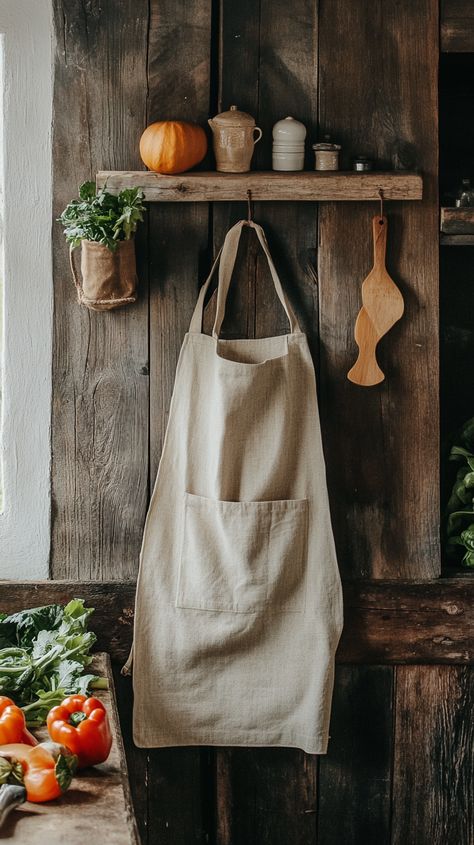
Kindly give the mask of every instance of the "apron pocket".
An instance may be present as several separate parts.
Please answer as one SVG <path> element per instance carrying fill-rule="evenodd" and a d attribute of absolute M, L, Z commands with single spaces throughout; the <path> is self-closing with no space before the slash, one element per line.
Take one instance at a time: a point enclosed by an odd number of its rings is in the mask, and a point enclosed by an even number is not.
<path fill-rule="evenodd" d="M 213 611 L 256 612 L 265 608 L 269 610 L 299 612 L 304 610 L 304 577 L 306 568 L 308 507 L 307 500 L 250 501 L 230 502 L 208 499 L 185 492 L 183 539 L 175 607 Z"/>

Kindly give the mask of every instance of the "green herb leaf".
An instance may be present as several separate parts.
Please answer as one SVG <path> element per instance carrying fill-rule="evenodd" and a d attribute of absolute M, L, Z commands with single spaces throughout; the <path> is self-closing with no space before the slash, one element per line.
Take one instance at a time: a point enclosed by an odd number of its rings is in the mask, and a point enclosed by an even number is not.
<path fill-rule="evenodd" d="M 35 608 L 0 618 L 0 642 L 7 644 L 0 651 L 0 694 L 7 694 L 23 707 L 29 726 L 43 724 L 50 709 L 61 702 L 65 695 L 77 693 L 87 694 L 89 687 L 100 680 L 96 676 L 84 673 L 84 668 L 93 660 L 90 651 L 96 640 L 95 634 L 86 628 L 93 609 L 85 607 L 82 599 L 74 599 L 64 607 L 57 605 Z"/>
<path fill-rule="evenodd" d="M 116 196 L 103 189 L 96 193 L 95 182 L 85 182 L 79 188 L 79 199 L 72 200 L 64 210 L 58 220 L 63 224 L 66 240 L 75 247 L 79 245 L 82 240 L 87 240 L 101 243 L 113 251 L 117 248 L 117 241 L 130 239 L 136 231 L 139 222 L 143 221 L 143 215 L 146 209 L 143 202 L 144 194 L 139 188 L 126 188 Z"/>
<path fill-rule="evenodd" d="M 459 562 L 458 546 L 466 550 L 461 562 L 464 566 L 474 567 L 474 417 L 465 423 L 458 436 L 461 445 L 453 445 L 450 454 L 450 460 L 460 463 L 446 510 L 446 550 L 448 555 Z"/>

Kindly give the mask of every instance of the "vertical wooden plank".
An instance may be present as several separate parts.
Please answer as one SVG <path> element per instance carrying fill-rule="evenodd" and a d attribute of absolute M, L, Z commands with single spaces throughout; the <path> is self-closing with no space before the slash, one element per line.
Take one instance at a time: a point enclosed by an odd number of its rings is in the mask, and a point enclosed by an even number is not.
<path fill-rule="evenodd" d="M 216 845 L 282 845 L 314 843 L 316 827 L 316 757 L 295 749 L 222 749 L 218 755 L 217 778 L 218 796 Z"/>
<path fill-rule="evenodd" d="M 208 263 L 208 207 L 204 203 L 161 206 L 157 204 L 150 206 L 150 442 L 151 457 L 150 479 L 153 484 L 158 466 L 167 421 L 176 365 L 183 337 L 188 328 L 202 275 Z M 159 119 L 187 120 L 198 123 L 207 129 L 210 91 L 212 0 L 201 0 L 193 4 L 168 0 L 165 2 L 152 2 L 148 51 L 149 89 L 147 111 L 147 124 Z M 202 167 L 211 160 L 209 154 Z"/>
<path fill-rule="evenodd" d="M 54 326 L 52 435 L 52 574 L 54 578 L 90 579 L 131 579 L 136 575 L 147 497 L 148 456 L 148 317 L 146 284 L 141 284 L 139 304 L 108 313 L 94 313 L 77 304 L 68 261 L 68 250 L 59 223 L 53 228 L 55 321 Z M 146 67 L 145 44 L 148 25 L 148 0 L 126 0 L 118 6 L 111 0 L 84 4 L 66 0 L 54 0 L 55 52 L 54 119 L 53 146 L 54 218 L 76 194 L 78 185 L 103 168 L 140 168 L 138 142 L 145 118 Z"/>
<path fill-rule="evenodd" d="M 227 109 L 233 103 L 252 114 L 264 133 L 262 141 L 255 147 L 253 169 L 271 168 L 272 126 L 279 118 L 291 115 L 303 121 L 311 135 L 316 124 L 317 84 L 317 23 L 316 4 L 310 0 L 298 0 L 290 6 L 280 0 L 235 3 L 221 0 L 219 109 Z M 316 801 L 317 757 L 292 749 L 220 749 L 216 750 L 216 840 L 219 845 L 271 845 L 284 845 L 291 842 L 314 843 L 316 833 Z M 317 335 L 317 298 L 313 274 L 308 272 L 308 261 L 315 258 L 317 227 L 315 207 L 304 203 L 254 203 L 254 217 L 265 229 L 278 271 L 306 329 Z M 225 336 L 260 337 L 288 332 L 287 320 L 275 292 L 265 259 L 254 234 L 244 232 L 223 328 Z M 221 204 L 214 207 L 213 227 L 216 249 L 220 244 L 229 225 L 248 213 L 245 205 Z"/>
<path fill-rule="evenodd" d="M 258 121 L 258 100 L 260 16 L 260 0 L 244 0 L 237 4 L 227 0 L 220 0 L 219 7 L 218 100 L 215 111 L 227 111 L 233 103 L 241 110 L 251 114 Z M 256 268 L 258 251 L 255 234 L 244 230 L 230 290 L 222 332 L 223 337 L 255 337 Z M 214 203 L 212 221 L 214 255 L 218 251 L 229 228 L 238 220 L 247 217 L 246 195 L 242 195 L 242 203 Z M 210 302 L 206 322 L 206 332 L 211 328 L 214 309 Z M 255 170 L 259 144 L 256 144 L 251 168 Z"/>
<path fill-rule="evenodd" d="M 474 357 L 474 328 L 472 318 L 474 311 L 474 249 L 470 247 L 441 247 L 440 264 L 441 281 L 440 288 L 440 305 L 441 361 L 440 397 L 441 403 L 441 481 L 442 513 L 444 511 L 452 490 L 459 464 L 449 460 L 450 447 L 456 442 L 456 435 L 459 429 L 472 415 L 472 402 L 471 398 L 474 393 L 474 371 L 472 364 Z M 453 557 L 446 560 L 445 543 L 442 552 L 448 566 L 460 561 L 465 550 L 461 547 L 453 548 Z M 445 538 L 446 523 L 443 519 L 442 530 Z M 462 386 L 458 375 L 462 373 Z"/>
<path fill-rule="evenodd" d="M 178 355 L 195 303 L 202 274 L 207 262 L 208 234 L 208 208 L 204 203 L 170 205 L 150 205 L 149 247 L 150 251 L 150 485 L 154 484 L 166 429 Z M 190 120 L 207 127 L 210 91 L 212 0 L 203 0 L 190 4 L 182 0 L 153 0 L 150 5 L 151 14 L 148 41 L 148 82 L 147 123 L 164 119 Z M 205 815 L 206 793 L 213 787 L 207 775 L 207 756 L 197 748 L 150 751 L 148 759 L 148 799 L 149 841 L 182 845 L 205 841 Z"/>
<path fill-rule="evenodd" d="M 432 845 L 470 845 L 474 840 L 474 770 L 472 760 L 474 733 L 472 717 L 473 703 L 473 667 L 443 666 L 401 666 L 396 668 L 395 729 L 395 744 L 393 782 L 393 820 L 392 845 L 404 845 L 408 842 L 425 843 Z"/>
<path fill-rule="evenodd" d="M 289 4 L 281 0 L 261 0 L 259 91 L 258 121 L 265 133 L 259 153 L 259 166 L 271 168 L 272 128 L 277 119 L 291 116 L 303 122 L 307 129 L 306 154 L 306 166 L 311 167 L 312 158 L 311 139 L 315 137 L 317 122 L 318 43 L 318 4 L 311 0 L 302 0 Z M 273 256 L 284 285 L 291 298 L 314 352 L 317 348 L 318 326 L 318 305 L 313 266 L 316 260 L 317 238 L 317 206 L 307 203 L 261 203 L 257 209 L 268 235 Z M 268 277 L 265 285 L 262 268 L 266 268 L 262 255 L 259 260 L 259 271 L 257 289 L 257 335 L 284 333 L 288 330 L 288 323 Z"/>
<path fill-rule="evenodd" d="M 318 842 L 322 845 L 390 845 L 390 807 L 392 739 L 392 686 L 393 670 L 387 666 L 357 667 L 340 665 L 336 669 L 336 677 L 328 753 L 320 762 Z"/>
<path fill-rule="evenodd" d="M 193 845 L 193 843 L 207 843 L 209 839 L 205 826 L 207 817 L 206 807 L 209 803 L 206 789 L 212 785 L 208 777 L 205 752 L 200 753 L 198 749 L 178 748 L 154 749 L 149 752 L 148 781 L 148 840 L 151 845 Z"/>
<path fill-rule="evenodd" d="M 147 788 L 148 774 L 148 751 L 137 747 L 133 744 L 132 723 L 133 697 L 130 693 L 130 678 L 122 676 L 120 665 L 113 665 L 114 680 L 120 719 L 120 725 L 126 754 L 133 805 L 141 841 L 141 845 L 148 845 L 148 792 Z"/>
<path fill-rule="evenodd" d="M 361 388 L 350 383 L 345 376 L 355 360 L 354 323 L 360 304 L 360 287 L 372 261 L 371 218 L 379 209 L 362 204 L 321 204 L 319 261 L 321 348 L 321 403 L 333 517 L 340 561 L 347 576 L 430 579 L 439 575 L 438 418 L 438 305 L 437 112 L 438 2 L 401 0 L 395 4 L 354 3 L 349 0 L 320 0 L 320 128 L 342 143 L 342 166 L 348 168 L 354 155 L 362 153 L 375 157 L 378 167 L 421 168 L 424 180 L 424 202 L 388 203 L 389 233 L 388 268 L 404 294 L 406 308 L 404 317 L 382 342 L 379 358 L 387 380 L 374 388 Z"/>

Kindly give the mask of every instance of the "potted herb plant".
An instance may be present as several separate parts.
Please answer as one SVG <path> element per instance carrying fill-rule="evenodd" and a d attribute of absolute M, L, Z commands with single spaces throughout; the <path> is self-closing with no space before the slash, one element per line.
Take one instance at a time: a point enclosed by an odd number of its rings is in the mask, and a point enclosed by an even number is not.
<path fill-rule="evenodd" d="M 145 210 L 142 193 L 139 188 L 124 189 L 116 196 L 103 189 L 97 192 L 94 182 L 84 182 L 79 189 L 79 198 L 71 201 L 58 219 L 63 226 L 66 239 L 70 245 L 70 255 L 71 267 L 79 302 L 91 309 L 100 311 L 112 309 L 135 301 L 137 284 L 134 234 Z M 74 263 L 73 250 L 81 244 L 81 281 Z"/>

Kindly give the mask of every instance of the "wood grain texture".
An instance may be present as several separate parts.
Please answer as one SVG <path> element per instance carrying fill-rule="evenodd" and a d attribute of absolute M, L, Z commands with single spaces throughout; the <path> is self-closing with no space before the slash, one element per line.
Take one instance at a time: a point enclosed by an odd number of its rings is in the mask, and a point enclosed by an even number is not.
<path fill-rule="evenodd" d="M 440 245 L 445 246 L 474 246 L 474 233 L 472 234 L 454 234 L 450 235 L 446 234 L 440 234 Z"/>
<path fill-rule="evenodd" d="M 474 8 L 471 0 L 441 0 L 441 50 L 447 52 L 463 52 L 470 53 L 474 52 Z"/>
<path fill-rule="evenodd" d="M 198 291 L 201 264 L 207 255 L 208 237 L 208 210 L 206 205 L 179 206 L 149 206 L 149 239 L 150 319 L 149 338 L 150 360 L 150 493 L 154 484 L 166 430 L 177 361 L 184 335 L 188 328 Z M 188 120 L 207 126 L 210 90 L 212 10 L 211 0 L 199 0 L 191 4 L 183 0 L 154 0 L 150 5 L 147 64 L 148 82 L 146 123 L 167 119 Z M 156 842 L 183 845 L 205 841 L 205 816 L 202 805 L 210 804 L 210 784 L 205 772 L 205 752 L 197 748 L 177 750 L 150 750 L 147 756 L 148 810 L 148 835 L 150 844 Z"/>
<path fill-rule="evenodd" d="M 108 679 L 110 689 L 101 691 L 98 696 L 103 702 L 108 712 L 113 741 L 110 754 L 106 762 L 84 770 L 75 776 L 69 789 L 61 798 L 46 804 L 25 804 L 9 816 L 7 822 L 2 828 L 1 839 L 13 840 L 22 845 L 36 845 L 40 843 L 81 845 L 85 842 L 91 845 L 140 845 L 130 793 L 126 760 L 119 722 L 111 665 L 108 655 L 102 653 L 95 655 L 90 671 Z M 33 732 L 41 742 L 49 739 L 47 729 L 45 727 Z"/>
<path fill-rule="evenodd" d="M 220 3 L 219 111 L 234 103 L 252 114 L 263 131 L 263 138 L 255 148 L 253 167 L 267 170 L 271 166 L 272 126 L 282 115 L 291 114 L 304 121 L 311 133 L 316 120 L 317 60 L 317 28 L 316 5 L 310 0 L 296 0 L 290 7 L 281 0 L 235 3 L 224 0 Z M 221 845 L 281 845 L 314 843 L 316 828 L 316 786 L 317 758 L 294 749 L 263 749 L 250 750 L 244 749 L 218 749 L 215 753 L 216 781 L 216 844 Z M 317 327 L 317 302 L 313 278 L 307 271 L 308 254 L 316 248 L 316 209 L 312 204 L 257 202 L 262 199 L 282 196 L 290 200 L 299 196 L 297 183 L 319 185 L 313 174 L 298 174 L 295 182 L 286 175 L 268 173 L 248 173 L 236 182 L 243 200 L 248 186 L 252 192 L 254 218 L 265 229 L 277 271 L 305 327 Z M 226 336 L 255 337 L 270 336 L 288 332 L 287 319 L 275 292 L 266 261 L 253 233 L 246 233 L 235 272 L 223 329 Z M 229 225 L 241 216 L 246 216 L 246 206 L 214 206 L 213 213 L 214 252 L 220 244 Z M 313 200 L 312 192 L 305 195 Z"/>
<path fill-rule="evenodd" d="M 396 668 L 396 679 L 393 788 L 392 845 L 405 845 L 409 842 L 437 845 L 470 845 L 474 840 L 473 762 L 474 734 L 472 717 L 474 677 L 472 669 L 457 667 L 435 667 L 416 666 Z"/>
<path fill-rule="evenodd" d="M 53 229 L 54 252 L 55 325 L 53 359 L 52 459 L 52 548 L 51 571 L 54 578 L 135 578 L 147 499 L 148 455 L 148 320 L 146 283 L 141 285 L 139 303 L 110 313 L 94 313 L 78 305 L 68 263 L 68 249 L 58 223 Z M 84 4 L 66 0 L 54 0 L 55 43 L 55 67 L 53 160 L 54 164 L 54 218 L 76 194 L 78 185 L 105 167 L 139 167 L 138 140 L 145 121 L 146 53 L 135 46 L 146 43 L 148 24 L 148 0 L 126 0 L 118 6 L 110 0 Z"/>
<path fill-rule="evenodd" d="M 188 328 L 199 286 L 201 268 L 207 257 L 208 233 L 208 209 L 205 205 L 185 208 L 161 207 L 150 208 L 150 455 L 150 482 L 154 483 L 166 428 L 177 360 L 184 335 Z M 166 119 L 191 120 L 205 125 L 207 121 L 210 83 L 211 16 L 211 0 L 201 0 L 191 6 L 185 2 L 168 1 L 151 5 L 148 57 L 149 90 L 147 108 L 147 122 Z"/>
<path fill-rule="evenodd" d="M 474 208 L 470 207 L 462 208 L 458 208 L 442 207 L 440 211 L 440 224 L 441 232 L 448 234 L 474 234 Z"/>
<path fill-rule="evenodd" d="M 207 755 L 205 749 L 192 748 L 151 749 L 148 753 L 149 762 L 147 788 L 148 795 L 149 841 L 150 845 L 192 845 L 196 843 L 206 844 L 209 840 L 209 833 L 207 825 L 208 810 L 211 806 L 211 796 L 212 780 L 206 766 Z"/>
<path fill-rule="evenodd" d="M 459 429 L 473 414 L 472 402 L 470 398 L 474 393 L 474 370 L 472 363 L 474 359 L 474 327 L 472 317 L 474 310 L 474 245 L 465 245 L 462 249 L 452 248 L 442 248 L 440 258 L 440 372 L 441 428 L 441 474 L 442 512 L 444 512 L 455 481 L 458 464 L 449 460 L 450 449 L 459 439 Z M 443 518 L 442 526 L 444 538 L 446 524 Z M 446 572 L 452 572 L 451 566 L 446 566 Z M 457 555 L 458 560 L 463 556 Z"/>
<path fill-rule="evenodd" d="M 328 755 L 320 759 L 319 790 L 318 842 L 323 845 L 390 845 L 390 834 L 391 761 L 392 751 L 392 694 L 393 670 L 388 667 L 358 667 L 338 666 L 336 673 Z"/>
<path fill-rule="evenodd" d="M 214 172 L 189 172 L 172 176 L 140 171 L 99 171 L 96 177 L 97 187 L 106 187 L 110 193 L 117 193 L 124 188 L 140 185 L 148 202 L 168 202 L 246 201 L 246 191 L 251 190 L 253 200 L 290 201 L 378 201 L 378 190 L 382 189 L 385 199 L 413 201 L 422 199 L 422 176 L 416 173 L 386 172 L 361 174 L 352 171 L 327 173 L 306 171 L 285 174 L 268 171 L 239 174 L 226 174 Z"/>
<path fill-rule="evenodd" d="M 406 663 L 454 663 L 465 664 L 474 662 L 474 579 L 467 575 L 463 577 L 441 579 L 435 582 L 367 581 L 345 582 L 344 587 L 344 628 L 336 658 L 338 662 L 359 664 Z M 83 597 L 87 605 L 96 608 L 91 625 L 98 638 L 97 648 L 109 652 L 113 661 L 120 666 L 127 660 L 132 638 L 135 594 L 135 584 L 116 582 L 48 582 L 0 582 L 0 612 L 10 613 L 20 609 L 51 603 L 66 603 L 73 597 Z"/>
<path fill-rule="evenodd" d="M 320 383 L 321 409 L 333 522 L 340 565 L 346 577 L 431 578 L 439 573 L 438 423 L 438 258 L 436 247 L 438 236 L 437 181 L 437 110 L 438 4 L 433 0 L 414 4 L 407 0 L 392 5 L 320 0 L 320 128 L 342 143 L 342 167 L 346 167 L 354 155 L 363 153 L 374 158 L 378 167 L 419 168 L 424 172 L 424 198 L 422 203 L 389 203 L 385 209 L 390 225 L 387 268 L 405 298 L 406 314 L 381 344 L 379 359 L 387 380 L 381 385 L 366 391 L 345 379 L 356 353 L 351 331 L 360 305 L 359 280 L 365 277 L 371 261 L 371 218 L 377 206 L 326 203 L 319 206 L 319 262 L 321 370 Z M 421 25 L 424 29 L 419 51 L 411 49 Z"/>
<path fill-rule="evenodd" d="M 133 741 L 132 727 L 133 697 L 130 693 L 130 678 L 121 674 L 122 661 L 118 663 L 115 658 L 112 667 L 121 729 L 129 774 L 129 783 L 140 841 L 141 845 L 147 845 L 149 824 L 148 813 L 148 793 L 147 789 L 148 777 L 148 753 L 146 749 L 138 748 Z"/>
<path fill-rule="evenodd" d="M 317 757 L 296 749 L 222 749 L 216 756 L 216 810 L 217 820 L 215 845 L 290 845 L 294 843 L 311 845 L 315 842 L 317 813 Z"/>

